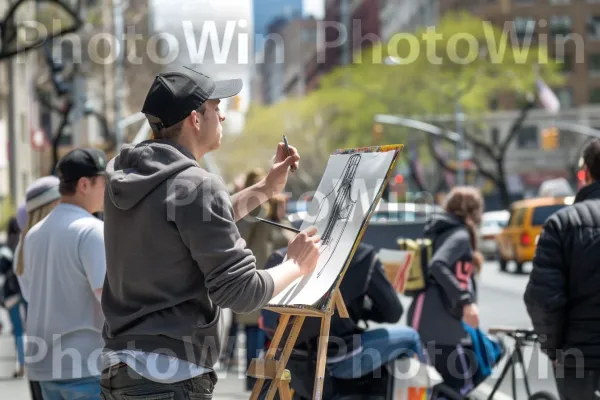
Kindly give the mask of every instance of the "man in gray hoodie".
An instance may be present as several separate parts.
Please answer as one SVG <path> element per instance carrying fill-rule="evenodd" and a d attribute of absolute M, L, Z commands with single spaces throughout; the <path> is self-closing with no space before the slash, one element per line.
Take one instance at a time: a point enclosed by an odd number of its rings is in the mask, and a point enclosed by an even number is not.
<path fill-rule="evenodd" d="M 298 278 L 313 271 L 318 259 L 319 238 L 314 227 L 297 235 L 290 243 L 287 261 L 271 270 L 257 270 L 254 257 L 239 234 L 236 223 L 259 205 L 284 189 L 290 167 L 297 168 L 299 159 L 296 149 L 290 148 L 291 154 L 287 156 L 284 144 L 279 144 L 273 165 L 266 178 L 254 186 L 230 197 L 222 179 L 202 169 L 198 162 L 205 154 L 218 148 L 221 140 L 221 123 L 225 118 L 219 107 L 220 99 L 236 95 L 242 88 L 241 80 L 215 81 L 192 70 L 184 72 L 169 72 L 158 75 L 150 88 L 142 110 L 149 120 L 155 139 L 135 145 L 126 145 L 107 166 L 107 187 L 105 199 L 105 237 L 107 272 L 102 299 L 102 306 L 106 321 L 104 331 L 106 367 L 101 381 L 102 393 L 106 400 L 119 400 L 123 398 L 184 399 L 210 399 L 217 379 L 213 369 L 221 349 L 221 308 L 229 308 L 238 313 L 251 312 L 261 308 L 273 297 Z"/>

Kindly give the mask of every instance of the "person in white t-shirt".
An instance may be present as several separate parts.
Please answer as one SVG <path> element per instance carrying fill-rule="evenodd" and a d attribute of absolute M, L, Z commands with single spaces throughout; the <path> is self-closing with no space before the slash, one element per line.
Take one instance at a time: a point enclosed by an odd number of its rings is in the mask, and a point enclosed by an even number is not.
<path fill-rule="evenodd" d="M 92 214 L 102 210 L 105 184 L 104 171 L 106 160 L 104 153 L 95 149 L 78 149 L 71 151 L 61 159 L 58 166 L 60 202 L 46 217 L 26 231 L 22 240 L 17 271 L 24 296 L 28 304 L 26 360 L 28 379 L 39 382 L 45 400 L 88 399 L 100 399 L 100 380 L 99 357 L 104 344 L 101 334 L 104 320 L 100 302 L 106 271 L 103 222 Z M 36 212 L 33 205 L 27 208 L 30 214 Z M 45 199 L 38 199 L 39 204 Z"/>

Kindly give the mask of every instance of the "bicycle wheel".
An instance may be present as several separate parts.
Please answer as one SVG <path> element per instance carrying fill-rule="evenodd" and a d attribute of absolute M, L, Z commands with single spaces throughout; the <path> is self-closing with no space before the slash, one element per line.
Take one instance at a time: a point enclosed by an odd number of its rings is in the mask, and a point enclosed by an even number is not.
<path fill-rule="evenodd" d="M 553 394 L 549 392 L 544 391 L 540 391 L 535 393 L 534 393 L 527 399 L 530 400 L 558 400 L 558 398 Z"/>

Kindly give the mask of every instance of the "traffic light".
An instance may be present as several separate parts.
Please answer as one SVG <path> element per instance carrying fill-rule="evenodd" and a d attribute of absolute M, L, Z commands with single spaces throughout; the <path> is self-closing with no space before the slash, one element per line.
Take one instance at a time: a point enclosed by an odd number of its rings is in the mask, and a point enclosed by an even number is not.
<path fill-rule="evenodd" d="M 542 133 L 542 148 L 545 150 L 556 150 L 559 146 L 559 133 L 557 128 L 547 128 Z"/>
<path fill-rule="evenodd" d="M 379 141 L 382 139 L 383 133 L 383 125 L 379 123 L 375 123 L 373 126 L 373 136 L 375 141 Z"/>

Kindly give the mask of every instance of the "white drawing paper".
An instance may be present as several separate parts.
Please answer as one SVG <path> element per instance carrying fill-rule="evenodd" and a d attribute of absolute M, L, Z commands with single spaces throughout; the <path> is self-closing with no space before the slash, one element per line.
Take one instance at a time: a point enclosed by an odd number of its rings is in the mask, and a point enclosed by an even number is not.
<path fill-rule="evenodd" d="M 345 265 L 363 224 L 385 181 L 388 172 L 394 160 L 395 151 L 374 152 L 331 155 L 318 188 L 308 209 L 308 215 L 301 226 L 302 230 L 315 225 L 322 240 L 319 261 L 313 273 L 295 281 L 269 302 L 270 306 L 313 306 L 331 289 Z"/>

